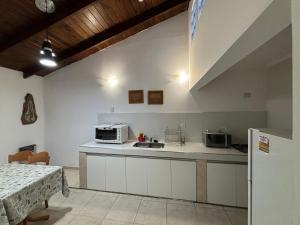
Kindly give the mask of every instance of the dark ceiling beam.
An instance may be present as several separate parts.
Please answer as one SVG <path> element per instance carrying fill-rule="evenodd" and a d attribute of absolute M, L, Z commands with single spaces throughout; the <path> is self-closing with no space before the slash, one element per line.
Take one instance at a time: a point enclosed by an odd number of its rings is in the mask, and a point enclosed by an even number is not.
<path fill-rule="evenodd" d="M 0 42 L 0 52 L 1 52 L 21 42 L 42 31 L 63 19 L 69 16 L 83 8 L 91 4 L 97 0 L 69 0 L 68 5 L 68 7 L 60 8 L 56 9 L 55 13 L 48 15 L 50 16 L 45 15 L 45 19 L 37 21 L 36 23 L 30 25 L 24 29 L 20 30 L 13 35 L 5 38 L 4 40 Z"/>
<path fill-rule="evenodd" d="M 33 75 L 43 73 L 44 76 L 70 63 L 70 58 L 75 56 L 81 54 L 86 51 L 89 55 L 95 52 L 92 48 L 96 47 L 101 43 L 123 33 L 127 31 L 131 28 L 137 26 L 146 22 L 151 19 L 172 9 L 180 6 L 179 10 L 176 8 L 176 14 L 186 10 L 187 9 L 189 0 L 168 0 L 159 5 L 133 18 L 121 23 L 116 25 L 85 40 L 81 42 L 75 46 L 68 49 L 58 54 L 57 58 L 58 66 L 53 69 L 48 69 L 38 64 L 24 71 L 23 72 L 23 77 L 27 78 Z M 168 16 L 167 14 L 166 18 L 168 18 L 175 15 L 171 14 Z M 81 59 L 75 59 L 71 63 L 79 60 Z M 163 19 L 155 23 L 161 22 Z M 150 27 L 151 25 L 147 26 Z M 89 53 L 88 52 L 93 52 Z"/>

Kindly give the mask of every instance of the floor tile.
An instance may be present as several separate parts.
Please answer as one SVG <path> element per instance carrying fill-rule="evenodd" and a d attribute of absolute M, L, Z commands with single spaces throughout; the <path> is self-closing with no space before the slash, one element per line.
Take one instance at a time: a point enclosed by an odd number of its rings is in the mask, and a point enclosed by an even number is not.
<path fill-rule="evenodd" d="M 91 198 L 80 212 L 80 215 L 89 216 L 101 219 L 102 220 L 108 213 L 116 201 L 117 199 L 117 197 L 111 197 L 108 195 L 96 195 L 92 198 Z"/>
<path fill-rule="evenodd" d="M 196 208 L 198 219 L 199 224 L 202 225 L 231 225 L 230 221 L 224 209 L 221 207 L 215 206 L 217 207 L 202 207 L 198 205 L 197 204 Z"/>
<path fill-rule="evenodd" d="M 223 206 L 215 205 L 211 204 L 199 203 L 195 203 L 195 206 L 198 207 L 208 208 L 215 209 L 223 209 Z"/>
<path fill-rule="evenodd" d="M 50 216 L 49 220 L 45 221 L 41 221 L 33 223 L 29 223 L 27 224 L 42 225 L 68 225 L 71 221 L 73 218 L 73 216 L 69 214 L 67 213 L 69 213 L 71 209 L 70 208 L 56 207 L 50 207 L 47 209 L 42 209 L 38 212 L 31 215 L 34 217 L 42 216 L 44 215 L 48 215 Z"/>
<path fill-rule="evenodd" d="M 247 210 L 245 209 L 228 208 L 227 208 L 224 208 L 232 224 L 233 225 L 247 225 Z"/>
<path fill-rule="evenodd" d="M 119 197 L 122 198 L 130 199 L 141 200 L 144 198 L 142 196 L 127 194 L 120 194 Z"/>
<path fill-rule="evenodd" d="M 50 215 L 50 218 L 48 222 L 47 220 L 47 223 L 42 224 L 45 225 L 69 225 L 73 218 L 73 216 L 71 215 L 61 215 L 61 213 L 59 217 L 54 217 Z M 36 223 L 35 225 L 37 225 Z"/>
<path fill-rule="evenodd" d="M 102 220 L 97 219 L 97 218 L 81 216 L 74 216 L 70 223 L 68 224 L 71 225 L 101 225 Z"/>
<path fill-rule="evenodd" d="M 121 196 L 114 204 L 112 208 L 106 217 L 106 219 L 121 221 L 128 222 L 133 222 L 137 213 L 141 200 L 137 198 L 128 197 L 124 196 Z"/>
<path fill-rule="evenodd" d="M 70 187 L 79 188 L 79 169 L 73 168 L 64 168 L 64 171 L 68 181 L 68 184 Z"/>
<path fill-rule="evenodd" d="M 178 204 L 190 206 L 194 206 L 194 202 L 181 200 L 169 199 L 167 201 L 168 204 Z"/>
<path fill-rule="evenodd" d="M 64 168 L 64 171 L 68 181 L 68 184 L 70 187 L 79 188 L 79 169 L 73 168 Z"/>
<path fill-rule="evenodd" d="M 120 194 L 116 193 L 109 192 L 97 191 L 96 192 L 96 196 L 104 196 L 113 197 L 117 198 L 120 197 Z"/>
<path fill-rule="evenodd" d="M 236 211 L 241 212 L 247 212 L 247 209 L 243 208 L 228 207 L 224 206 L 223 206 L 223 208 L 226 212 L 231 211 L 238 212 Z"/>
<path fill-rule="evenodd" d="M 130 222 L 118 221 L 105 219 L 101 224 L 102 225 L 132 225 L 132 222 Z"/>
<path fill-rule="evenodd" d="M 131 195 L 96 191 L 77 189 L 71 188 L 71 194 L 69 198 L 63 197 L 61 193 L 54 195 L 49 202 L 49 208 L 46 210 L 43 203 L 34 215 L 42 215 L 49 214 L 51 218 L 47 221 L 42 221 L 34 223 L 29 223 L 29 225 L 167 225 L 247 225 L 247 210 L 206 204 L 195 203 L 186 201 L 165 199 L 165 198 L 146 197 Z"/>
<path fill-rule="evenodd" d="M 48 200 L 49 205 L 54 206 L 60 206 L 66 199 L 67 198 L 63 196 L 61 192 L 59 192 L 57 193 Z"/>
<path fill-rule="evenodd" d="M 145 201 L 151 201 L 165 203 L 166 204 L 168 200 L 169 199 L 164 198 L 148 197 L 146 196 L 145 198 L 144 196 L 142 200 Z"/>
<path fill-rule="evenodd" d="M 177 204 L 167 204 L 167 224 L 170 225 L 198 225 L 197 216 L 196 210 L 194 206 Z"/>
<path fill-rule="evenodd" d="M 143 200 L 140 205 L 138 213 L 135 220 L 135 223 L 143 225 L 165 225 L 166 223 L 166 203 L 161 202 L 157 201 L 149 201 Z"/>
<path fill-rule="evenodd" d="M 69 213 L 77 214 L 81 212 L 89 201 L 91 199 L 96 195 L 95 192 L 76 189 L 71 189 L 71 192 L 69 197 L 67 198 L 66 199 L 61 206 L 67 207 L 71 207 L 72 209 L 73 210 Z"/>

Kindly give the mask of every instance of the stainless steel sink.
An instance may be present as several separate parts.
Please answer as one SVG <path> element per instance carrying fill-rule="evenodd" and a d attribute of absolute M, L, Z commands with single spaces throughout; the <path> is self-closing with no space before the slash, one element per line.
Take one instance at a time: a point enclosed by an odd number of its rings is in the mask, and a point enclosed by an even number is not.
<path fill-rule="evenodd" d="M 138 142 L 134 144 L 133 147 L 146 148 L 164 148 L 165 144 L 161 143 L 157 143 L 153 142 L 149 143 L 150 142 Z"/>

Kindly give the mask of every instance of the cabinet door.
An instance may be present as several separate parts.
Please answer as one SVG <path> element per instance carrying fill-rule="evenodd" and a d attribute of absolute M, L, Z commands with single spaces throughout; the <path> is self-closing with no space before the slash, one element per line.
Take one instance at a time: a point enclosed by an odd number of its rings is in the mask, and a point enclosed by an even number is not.
<path fill-rule="evenodd" d="M 236 169 L 234 164 L 209 163 L 207 165 L 207 199 L 208 203 L 227 205 L 232 206 L 236 206 Z"/>
<path fill-rule="evenodd" d="M 237 206 L 240 207 L 248 207 L 248 189 L 247 172 L 248 166 L 246 165 L 236 165 L 236 177 L 237 199 Z"/>
<path fill-rule="evenodd" d="M 110 156 L 106 157 L 106 189 L 107 191 L 120 192 L 126 192 L 126 183 L 125 164 L 125 157 L 117 157 Z"/>
<path fill-rule="evenodd" d="M 90 189 L 101 190 L 105 190 L 106 170 L 106 157 L 104 156 L 91 155 L 87 155 L 87 188 Z"/>
<path fill-rule="evenodd" d="M 147 184 L 148 186 L 147 179 L 147 160 L 142 158 L 126 158 L 126 175 L 127 191 L 128 193 L 146 195 L 148 194 L 148 189 Z"/>
<path fill-rule="evenodd" d="M 172 186 L 172 198 L 188 200 L 196 201 L 196 162 L 186 161 L 173 161 L 172 159 L 171 164 Z"/>
<path fill-rule="evenodd" d="M 148 194 L 152 196 L 165 197 L 171 197 L 171 177 L 170 160 L 152 159 L 147 159 L 148 175 Z"/>

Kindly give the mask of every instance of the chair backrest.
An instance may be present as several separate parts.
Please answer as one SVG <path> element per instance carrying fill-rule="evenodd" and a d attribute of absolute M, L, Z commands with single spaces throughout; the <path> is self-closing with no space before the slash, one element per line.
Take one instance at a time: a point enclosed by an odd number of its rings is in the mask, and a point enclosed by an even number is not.
<path fill-rule="evenodd" d="M 48 152 L 38 152 L 40 153 L 35 153 L 29 156 L 28 158 L 28 162 L 29 164 L 40 163 L 46 163 L 44 164 L 49 165 L 50 157 Z"/>
<path fill-rule="evenodd" d="M 32 151 L 21 151 L 23 152 L 19 152 L 15 154 L 11 155 L 8 156 L 8 163 L 17 162 L 28 162 L 28 157 L 32 155 L 33 154 Z"/>

